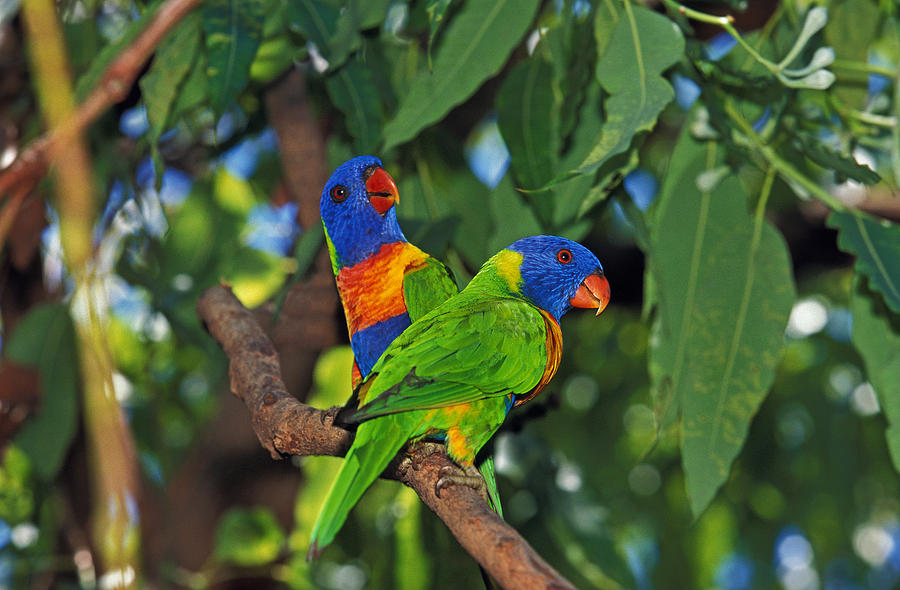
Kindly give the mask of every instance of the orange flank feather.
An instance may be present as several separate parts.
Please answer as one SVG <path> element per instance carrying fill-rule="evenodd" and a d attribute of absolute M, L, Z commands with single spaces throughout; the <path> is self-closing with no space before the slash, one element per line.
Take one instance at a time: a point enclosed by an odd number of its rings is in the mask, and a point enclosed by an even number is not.
<path fill-rule="evenodd" d="M 519 396 L 515 402 L 514 407 L 521 405 L 535 397 L 553 377 L 556 373 L 561 360 L 563 343 L 561 330 L 559 324 L 554 317 L 544 310 L 539 310 L 544 320 L 546 331 L 546 340 L 547 362 L 542 377 L 536 386 L 524 396 Z"/>
<path fill-rule="evenodd" d="M 411 268 L 415 268 L 425 263 L 427 255 L 416 247 L 406 242 L 397 242 L 383 245 L 373 256 L 353 266 L 340 269 L 337 278 L 337 285 L 345 311 L 350 337 L 358 331 L 398 315 L 406 313 L 407 308 L 403 295 L 403 276 Z"/>

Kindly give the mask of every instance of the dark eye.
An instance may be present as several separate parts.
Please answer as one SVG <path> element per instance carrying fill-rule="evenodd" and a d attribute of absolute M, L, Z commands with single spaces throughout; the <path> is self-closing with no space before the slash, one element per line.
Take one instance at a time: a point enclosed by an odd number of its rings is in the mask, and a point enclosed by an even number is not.
<path fill-rule="evenodd" d="M 572 258 L 572 254 L 570 250 L 566 249 L 562 249 L 557 253 L 557 258 L 560 263 L 567 264 L 571 262 Z"/>
<path fill-rule="evenodd" d="M 331 189 L 330 194 L 331 198 L 335 203 L 339 203 L 344 201 L 347 197 L 349 193 L 346 187 L 342 185 L 336 185 Z"/>

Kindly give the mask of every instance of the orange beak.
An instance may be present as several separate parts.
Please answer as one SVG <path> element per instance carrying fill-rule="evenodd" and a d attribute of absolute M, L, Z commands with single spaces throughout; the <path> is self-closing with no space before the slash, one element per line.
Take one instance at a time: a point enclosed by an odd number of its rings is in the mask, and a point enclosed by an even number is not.
<path fill-rule="evenodd" d="M 594 273 L 587 276 L 578 288 L 575 295 L 570 300 L 570 304 L 575 307 L 586 308 L 597 308 L 597 316 L 605 309 L 609 302 L 610 298 L 610 285 L 600 269 Z"/>
<path fill-rule="evenodd" d="M 387 212 L 399 199 L 398 189 L 392 177 L 382 168 L 376 168 L 366 182 L 366 188 L 368 197 L 372 205 L 378 213 L 384 216 Z"/>

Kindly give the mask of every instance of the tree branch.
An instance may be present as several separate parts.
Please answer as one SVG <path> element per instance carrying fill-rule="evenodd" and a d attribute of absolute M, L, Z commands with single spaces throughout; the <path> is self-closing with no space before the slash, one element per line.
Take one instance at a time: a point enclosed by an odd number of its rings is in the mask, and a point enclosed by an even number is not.
<path fill-rule="evenodd" d="M 236 298 L 227 287 L 217 286 L 209 289 L 198 299 L 197 312 L 210 333 L 224 350 L 230 361 L 231 391 L 247 405 L 253 427 L 261 444 L 276 459 L 285 454 L 344 456 L 352 441 L 353 433 L 333 425 L 334 409 L 323 411 L 303 404 L 288 394 L 281 379 L 279 361 L 273 346 L 250 312 Z M 503 587 L 508 589 L 533 588 L 574 589 L 572 585 L 541 558 L 519 533 L 494 513 L 476 491 L 464 486 L 456 486 L 443 490 L 440 499 L 434 494 L 439 468 L 452 464 L 446 454 L 429 454 L 421 448 L 413 446 L 406 450 L 415 461 L 393 461 L 382 476 L 400 481 L 414 489 L 422 500 L 447 526 L 466 551 Z"/>
<path fill-rule="evenodd" d="M 72 138 L 82 134 L 87 127 L 112 105 L 124 99 L 140 71 L 164 36 L 198 5 L 200 0 L 169 0 L 162 4 L 147 25 L 129 45 L 109 64 L 96 87 L 68 118 L 54 129 L 46 133 L 31 143 L 10 166 L 0 173 L 0 197 L 14 189 L 18 192 L 29 193 L 45 174 L 59 146 L 68 144 Z"/>

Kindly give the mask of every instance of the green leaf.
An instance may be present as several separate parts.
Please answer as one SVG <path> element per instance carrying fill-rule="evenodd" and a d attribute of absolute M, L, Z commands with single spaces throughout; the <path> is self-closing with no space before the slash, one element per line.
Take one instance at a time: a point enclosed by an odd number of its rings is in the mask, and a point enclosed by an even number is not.
<path fill-rule="evenodd" d="M 510 152 L 511 164 L 517 180 L 521 187 L 531 189 L 543 186 L 556 174 L 560 149 L 559 123 L 561 96 L 551 63 L 535 55 L 513 68 L 506 77 L 497 97 L 498 123 L 499 129 Z"/>
<path fill-rule="evenodd" d="M 870 0 L 837 0 L 829 4 L 829 19 L 824 31 L 824 42 L 834 48 L 837 59 L 864 63 L 868 60 L 869 44 L 878 37 L 877 32 L 882 20 L 877 3 Z M 865 84 L 841 84 L 833 90 L 837 96 L 851 107 L 859 109 L 863 108 L 867 95 L 867 90 Z"/>
<path fill-rule="evenodd" d="M 426 70 L 419 72 L 413 81 L 409 93 L 404 96 L 394 117 L 384 128 L 385 150 L 414 138 L 421 130 L 440 119 L 453 107 L 466 99 L 489 77 L 499 71 L 512 50 L 519 42 L 533 20 L 539 2 L 535 0 L 498 0 L 494 2 L 470 2 L 465 4 L 448 26 L 436 56 L 433 73 Z"/>
<path fill-rule="evenodd" d="M 214 556 L 218 561 L 245 567 L 261 566 L 272 562 L 278 558 L 286 540 L 285 534 L 269 509 L 261 507 L 255 507 L 248 509 L 232 509 L 225 514 L 220 521 L 216 532 Z"/>
<path fill-rule="evenodd" d="M 454 156 L 436 152 L 419 152 L 416 159 L 417 179 L 405 177 L 398 180 L 401 197 L 398 214 L 403 221 L 414 220 L 427 223 L 429 234 L 426 239 L 414 241 L 421 247 L 431 244 L 426 250 L 433 255 L 439 255 L 441 242 L 434 239 L 442 237 L 444 231 L 453 230 L 452 245 L 472 268 L 479 268 L 486 258 L 495 253 L 488 249 L 486 238 L 492 230 L 492 219 L 486 208 L 490 198 L 490 191 L 471 171 L 463 161 L 456 162 L 456 167 L 447 166 Z"/>
<path fill-rule="evenodd" d="M 207 72 L 207 63 L 205 54 L 201 52 L 196 55 L 194 63 L 182 84 L 171 108 L 170 119 L 173 123 L 194 108 L 207 103 L 209 90 Z"/>
<path fill-rule="evenodd" d="M 860 212 L 845 212 L 833 211 L 827 222 L 828 226 L 839 230 L 838 243 L 840 249 L 857 257 L 855 268 L 858 273 L 864 274 L 868 277 L 870 286 L 882 293 L 888 306 L 896 313 L 900 313 L 900 226 L 883 219 L 876 219 Z"/>
<path fill-rule="evenodd" d="M 484 213 L 484 204 L 488 198 L 488 189 L 467 169 L 457 171 L 444 184 L 434 187 L 449 211 L 460 217 L 461 223 L 453 238 L 453 243 L 472 268 L 479 268 L 488 256 L 494 254 L 486 246 L 484 237 L 489 234 L 491 226 L 490 217 Z"/>
<path fill-rule="evenodd" d="M 867 185 L 877 184 L 881 179 L 880 175 L 867 166 L 859 164 L 852 156 L 844 156 L 827 148 L 822 143 L 808 138 L 803 143 L 802 153 L 817 164 L 827 169 L 834 170 L 840 182 L 848 178 Z"/>
<path fill-rule="evenodd" d="M 60 468 L 78 425 L 79 414 L 78 393 L 79 374 L 77 352 L 74 329 L 67 309 L 60 305 L 43 305 L 32 310 L 20 321 L 4 346 L 6 357 L 11 360 L 37 368 L 41 377 L 42 400 L 38 411 L 26 421 L 15 437 L 15 443 L 30 457 L 35 473 L 44 481 L 52 480 Z"/>
<path fill-rule="evenodd" d="M 440 27 L 443 23 L 445 15 L 450 5 L 452 0 L 427 0 L 425 9 L 429 20 L 429 35 L 427 45 L 427 57 L 429 66 L 429 70 L 433 70 L 432 57 L 432 46 Z"/>
<path fill-rule="evenodd" d="M 560 112 L 560 135 L 565 138 L 572 133 L 580 108 L 584 104 L 588 88 L 594 80 L 596 55 L 593 19 L 589 13 L 581 16 L 576 15 L 573 1 L 569 0 L 565 4 L 559 16 L 559 22 L 544 33 L 536 51 L 541 51 L 549 56 L 565 102 L 566 108 Z M 596 9 L 603 10 L 603 6 Z"/>
<path fill-rule="evenodd" d="M 866 287 L 861 277 L 857 275 L 854 280 L 854 287 L 851 294 L 852 330 L 852 341 L 864 362 L 868 379 L 875 390 L 888 423 L 886 438 L 895 469 L 900 473 L 900 316 L 891 313 L 878 293 L 872 291 Z"/>
<path fill-rule="evenodd" d="M 89 69 L 78 78 L 76 85 L 76 98 L 80 103 L 99 83 L 106 68 L 121 52 L 127 46 L 145 29 L 148 23 L 155 15 L 163 0 L 154 0 L 144 11 L 139 18 L 129 24 L 124 34 L 114 41 L 105 46 L 94 58 Z"/>
<path fill-rule="evenodd" d="M 149 124 L 148 136 L 151 143 L 155 145 L 170 121 L 170 116 L 182 83 L 189 73 L 199 51 L 201 18 L 197 12 L 187 15 L 183 21 L 163 39 L 149 69 L 139 82 L 146 107 Z"/>
<path fill-rule="evenodd" d="M 350 55 L 361 46 L 362 40 L 359 32 L 379 25 L 385 17 L 389 0 L 352 0 L 343 6 L 325 0 L 297 0 L 286 3 L 287 17 L 290 28 L 299 32 L 315 44 L 322 57 L 328 61 L 328 70 L 334 70 L 342 66 Z"/>
<path fill-rule="evenodd" d="M 323 58 L 329 59 L 329 44 L 336 31 L 339 14 L 338 10 L 334 3 L 321 0 L 297 0 L 286 3 L 286 14 L 290 28 L 301 33 L 307 40 L 315 44 Z"/>
<path fill-rule="evenodd" d="M 233 102 L 249 81 L 250 69 L 262 38 L 263 25 L 268 7 L 268 0 L 211 0 L 203 4 L 203 26 L 206 40 L 207 70 L 211 106 L 217 114 L 221 114 Z"/>
<path fill-rule="evenodd" d="M 674 97 L 673 89 L 660 74 L 680 60 L 684 52 L 684 41 L 680 30 L 666 17 L 643 8 L 626 3 L 610 34 L 608 30 L 610 23 L 608 18 L 603 18 L 604 11 L 598 11 L 597 28 L 598 59 L 596 77 L 610 97 L 605 101 L 606 121 L 593 149 L 571 174 L 592 173 L 611 157 L 626 150 L 635 134 L 652 129 L 661 111 Z"/>
<path fill-rule="evenodd" d="M 347 130 L 356 140 L 354 145 L 358 153 L 370 153 L 375 149 L 381 130 L 382 116 L 378 93 L 371 69 L 357 62 L 349 62 L 326 78 L 326 87 L 334 105 L 345 115 Z"/>
<path fill-rule="evenodd" d="M 494 228 L 488 238 L 488 251 L 496 252 L 520 238 L 542 233 L 542 228 L 532 209 L 525 202 L 521 196 L 513 187 L 509 175 L 505 175 L 489 197 L 490 208 L 494 224 Z"/>
<path fill-rule="evenodd" d="M 702 147 L 685 132 L 678 143 L 660 197 L 657 221 L 651 232 L 651 260 L 656 278 L 661 324 L 651 348 L 651 366 L 657 392 L 666 390 L 670 399 L 660 398 L 663 420 L 680 404 L 682 415 L 682 456 L 688 494 L 694 515 L 702 512 L 728 477 L 730 465 L 742 447 L 752 419 L 772 383 L 783 345 L 783 333 L 795 296 L 789 254 L 781 235 L 761 218 L 754 219 L 747 211 L 747 198 L 739 181 L 732 175 L 706 193 L 697 188 L 697 176 L 719 163 L 713 143 Z"/>

